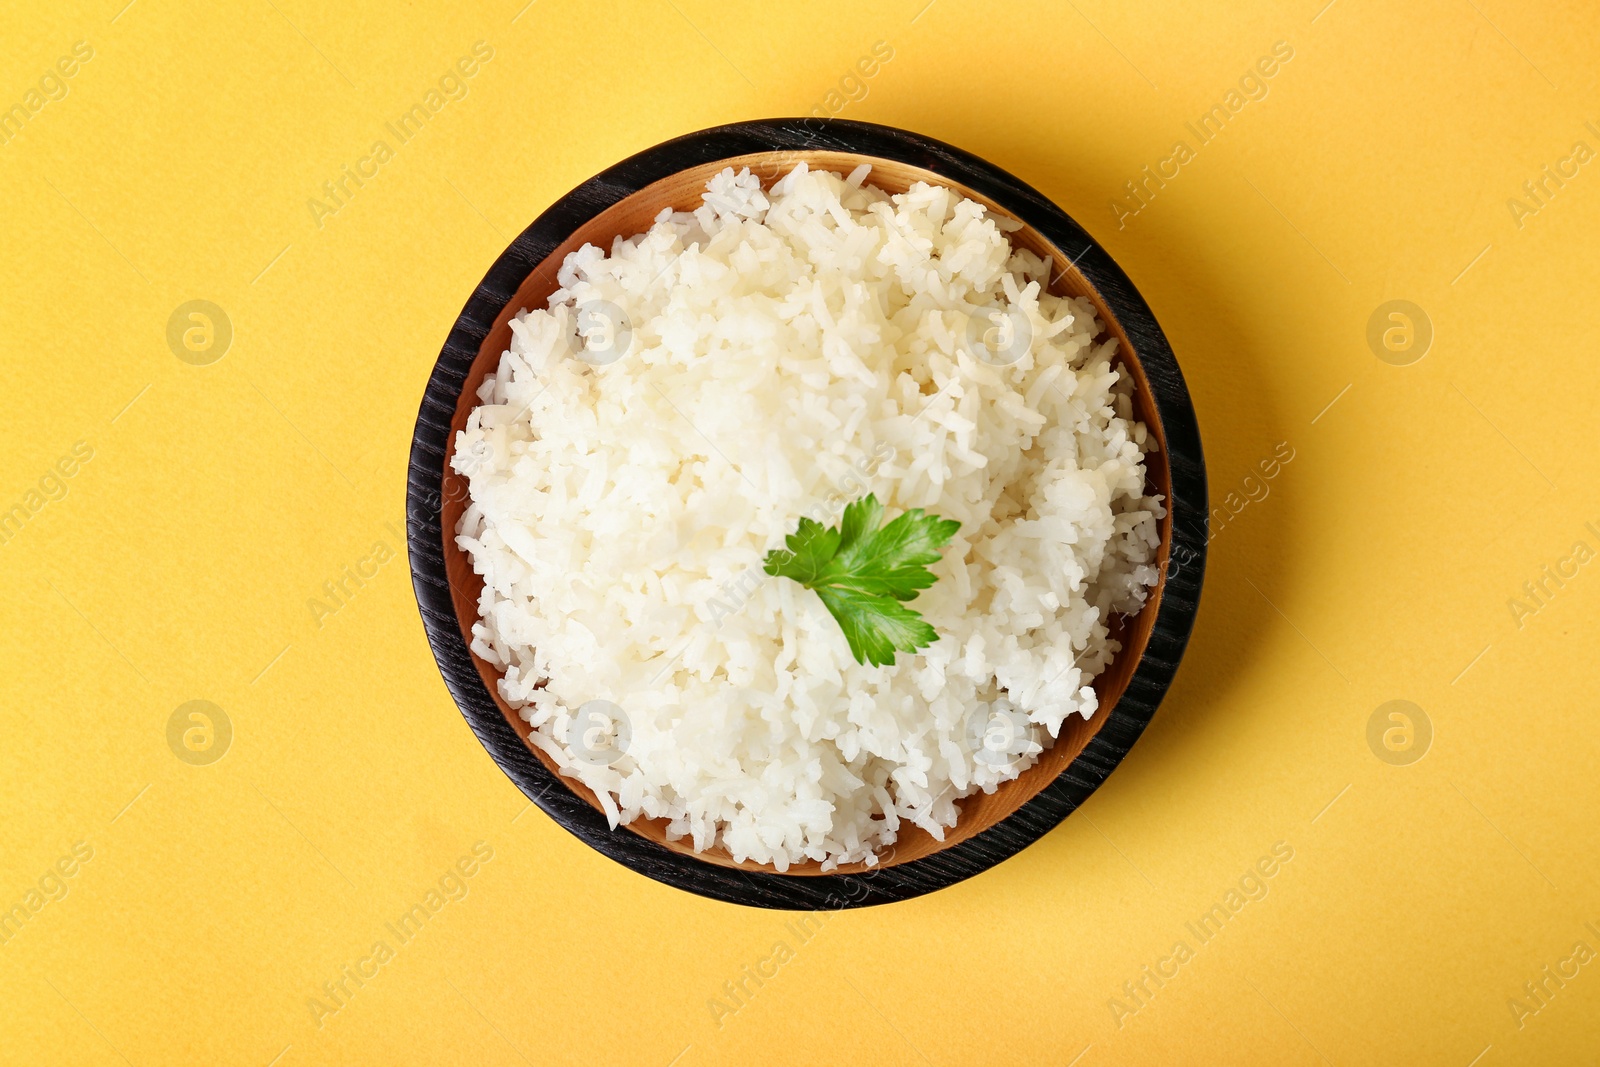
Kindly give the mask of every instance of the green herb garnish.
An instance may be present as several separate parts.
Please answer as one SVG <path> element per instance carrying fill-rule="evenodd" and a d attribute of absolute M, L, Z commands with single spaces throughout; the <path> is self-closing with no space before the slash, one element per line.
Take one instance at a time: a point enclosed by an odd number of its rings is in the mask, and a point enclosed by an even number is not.
<path fill-rule="evenodd" d="M 872 493 L 846 506 L 839 528 L 826 527 L 814 520 L 802 517 L 796 532 L 786 538 L 787 550 L 775 549 L 764 558 L 764 571 L 771 576 L 787 577 L 816 592 L 840 626 L 858 663 L 880 666 L 893 664 L 896 651 L 914 652 L 938 639 L 936 631 L 915 611 L 902 605 L 937 580 L 928 567 L 941 559 L 940 551 L 959 529 L 961 524 L 912 508 L 880 528 L 884 508 Z"/>

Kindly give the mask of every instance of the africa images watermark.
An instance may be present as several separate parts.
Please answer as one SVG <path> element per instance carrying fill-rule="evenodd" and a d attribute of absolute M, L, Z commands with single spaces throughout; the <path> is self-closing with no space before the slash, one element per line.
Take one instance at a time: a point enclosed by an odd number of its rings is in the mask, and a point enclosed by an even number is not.
<path fill-rule="evenodd" d="M 1196 525 L 1196 537 L 1202 537 L 1207 547 L 1231 523 L 1247 510 L 1250 504 L 1263 502 L 1271 493 L 1271 482 L 1279 476 L 1284 468 L 1296 458 L 1297 451 L 1286 440 L 1276 443 L 1272 454 L 1261 459 L 1226 493 L 1212 507 L 1204 523 Z M 1186 546 L 1176 547 L 1166 563 L 1168 576 L 1178 574 L 1198 557 L 1198 552 Z"/>
<path fill-rule="evenodd" d="M 1127 220 L 1135 216 L 1151 203 L 1167 183 L 1177 178 L 1184 167 L 1198 157 L 1199 151 L 1212 142 L 1250 103 L 1264 100 L 1270 92 L 1269 82 L 1295 55 L 1294 48 L 1281 39 L 1273 44 L 1269 54 L 1263 55 L 1238 79 L 1237 88 L 1230 88 L 1221 99 L 1193 121 L 1185 122 L 1185 128 L 1195 141 L 1193 146 L 1183 137 L 1175 141 L 1166 157 L 1142 168 L 1139 175 L 1125 183 L 1127 199 L 1117 196 L 1110 199 L 1110 208 L 1119 230 L 1125 228 Z"/>
<path fill-rule="evenodd" d="M 1519 595 L 1508 598 L 1507 607 L 1518 630 L 1523 629 L 1528 618 L 1535 616 L 1546 607 L 1566 586 L 1580 575 L 1582 567 L 1596 557 L 1596 551 L 1586 540 L 1578 539 L 1571 546 L 1568 551 L 1551 562 L 1543 565 L 1535 577 L 1524 582 Z M 1585 530 L 1600 543 L 1600 530 L 1593 521 L 1585 523 Z"/>
<path fill-rule="evenodd" d="M 1583 166 L 1595 158 L 1595 151 L 1583 140 L 1574 141 L 1566 156 L 1559 158 L 1552 164 L 1544 164 L 1535 177 L 1523 183 L 1521 195 L 1508 198 L 1506 205 L 1517 230 L 1524 229 L 1526 218 L 1539 214 L 1557 196 L 1563 191 L 1567 183 L 1578 177 Z M 1591 120 L 1583 125 L 1595 138 L 1600 138 L 1600 131 Z"/>
<path fill-rule="evenodd" d="M 452 102 L 464 99 L 469 93 L 469 81 L 496 55 L 493 47 L 481 40 L 473 44 L 469 55 L 461 57 L 436 80 L 436 87 L 430 87 L 421 99 L 383 125 L 389 139 L 379 138 L 351 165 L 341 165 L 337 174 L 321 185 L 321 195 L 309 198 L 306 205 L 315 229 L 322 229 L 328 216 L 336 215 L 353 200 L 366 183 L 378 177 L 382 165 L 395 158 L 398 149 L 409 143 Z"/>
<path fill-rule="evenodd" d="M 1409 366 L 1421 360 L 1430 350 L 1434 332 L 1432 321 L 1427 312 L 1414 302 L 1403 299 L 1391 299 L 1377 306 L 1368 318 L 1366 336 L 1369 348 L 1378 359 L 1391 366 L 1400 367 Z"/>
<path fill-rule="evenodd" d="M 1368 718 L 1365 733 L 1369 750 L 1381 761 L 1391 766 L 1402 767 L 1416 763 L 1426 755 L 1432 745 L 1433 729 L 1431 719 L 1419 705 L 1405 699 L 1394 699 L 1379 705 Z"/>
<path fill-rule="evenodd" d="M 215 363 L 226 355 L 231 346 L 233 331 L 231 320 L 226 311 L 212 301 L 194 298 L 181 304 L 170 314 L 166 330 L 166 337 L 169 348 L 178 359 L 191 366 L 204 367 Z"/>
<path fill-rule="evenodd" d="M 372 542 L 364 553 L 341 567 L 337 573 L 322 584 L 318 596 L 307 598 L 306 605 L 319 631 L 324 625 L 326 620 L 338 614 L 375 579 L 386 564 L 400 557 L 400 550 L 391 546 L 386 537 L 379 537 Z M 384 524 L 397 545 L 403 545 L 406 539 L 391 521 Z"/>
<path fill-rule="evenodd" d="M 892 847 L 880 858 L 876 869 L 846 883 L 841 890 L 829 893 L 820 909 L 785 922 L 784 930 L 788 937 L 775 940 L 769 949 L 749 964 L 742 964 L 734 976 L 723 983 L 719 995 L 707 999 L 707 1006 L 716 1029 L 722 1029 L 726 1021 L 751 1003 L 766 984 L 776 978 L 783 967 L 797 958 L 798 952 L 819 934 L 828 920 L 850 905 L 862 902 L 870 894 L 869 880 L 893 862 L 895 853 Z"/>
<path fill-rule="evenodd" d="M 95 855 L 92 844 L 80 840 L 76 842 L 56 860 L 16 902 L 0 913 L 0 946 L 8 945 L 48 904 L 65 899 L 70 891 L 70 881 Z"/>
<path fill-rule="evenodd" d="M 8 544 L 20 534 L 24 527 L 50 504 L 64 499 L 70 491 L 69 481 L 95 456 L 94 447 L 86 441 L 79 440 L 40 476 L 36 484 L 30 487 L 9 507 L 0 512 L 0 545 Z"/>
<path fill-rule="evenodd" d="M 1196 942 L 1192 946 L 1186 938 L 1177 940 L 1169 952 L 1151 964 L 1144 965 L 1137 976 L 1123 983 L 1120 992 L 1108 999 L 1107 1006 L 1118 1029 L 1152 1003 L 1159 991 L 1181 974 L 1181 968 L 1193 960 L 1199 948 L 1211 942 L 1251 903 L 1265 899 L 1270 890 L 1269 881 L 1295 857 L 1294 849 L 1285 840 L 1272 844 L 1270 853 L 1257 859 L 1222 897 L 1196 919 L 1185 923 L 1186 932 Z"/>
<path fill-rule="evenodd" d="M 321 1030 L 327 1020 L 346 1008 L 364 987 L 379 976 L 383 967 L 396 958 L 397 950 L 413 941 L 422 931 L 448 904 L 464 900 L 469 892 L 469 880 L 494 858 L 494 848 L 480 840 L 473 845 L 470 853 L 462 855 L 426 891 L 421 898 L 395 920 L 384 924 L 387 935 L 374 941 L 367 953 L 338 968 L 332 980 L 324 982 L 304 999 L 314 1027 Z"/>
<path fill-rule="evenodd" d="M 895 58 L 895 49 L 884 40 L 879 40 L 872 45 L 869 53 L 862 56 L 856 62 L 818 102 L 808 113 L 810 117 L 824 119 L 839 115 L 850 103 L 864 101 L 870 93 L 868 82 L 878 74 L 882 67 Z"/>
<path fill-rule="evenodd" d="M 22 133 L 29 122 L 36 119 L 49 103 L 65 99 L 70 93 L 69 81 L 95 56 L 94 48 L 86 39 L 72 44 L 70 53 L 62 56 L 38 78 L 36 87 L 28 89 L 19 101 L 0 112 L 0 145 L 8 144 Z"/>
<path fill-rule="evenodd" d="M 1580 975 L 1582 968 L 1596 959 L 1596 951 L 1582 938 L 1575 941 L 1569 953 L 1552 964 L 1545 964 L 1531 980 L 1524 982 L 1517 996 L 1507 997 L 1506 1005 L 1518 1029 L 1523 1031 L 1528 1021 L 1550 1006 L 1563 989 Z M 1584 925 L 1589 934 L 1600 937 L 1600 929 L 1592 922 L 1585 921 Z"/>
<path fill-rule="evenodd" d="M 207 766 L 220 760 L 229 750 L 233 736 L 232 720 L 223 709 L 211 701 L 198 699 L 185 702 L 173 711 L 167 723 L 166 735 L 169 748 L 179 760 L 192 766 Z"/>

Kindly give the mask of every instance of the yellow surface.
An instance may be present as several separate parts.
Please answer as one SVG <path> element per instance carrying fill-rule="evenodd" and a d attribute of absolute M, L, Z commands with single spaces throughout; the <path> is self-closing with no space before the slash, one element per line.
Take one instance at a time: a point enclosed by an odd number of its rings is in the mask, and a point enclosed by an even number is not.
<path fill-rule="evenodd" d="M 0 106 L 22 105 L 28 122 L 0 146 L 3 204 L 0 508 L 23 507 L 0 546 L 0 632 L 4 632 L 0 907 L 24 909 L 0 946 L 0 1062 L 26 1064 L 638 1063 L 1441 1064 L 1587 1063 L 1600 1045 L 1599 733 L 1592 722 L 1600 512 L 1594 325 L 1600 177 L 1594 6 L 1304 0 L 1224 14 L 1214 5 L 763 4 L 730 10 L 706 0 L 368 5 L 106 1 L 7 7 L 1 27 Z M 592 852 L 526 804 L 460 720 L 425 645 L 399 537 L 408 446 L 422 386 L 461 303 L 513 233 L 594 171 L 665 138 L 720 122 L 816 109 L 918 129 L 970 149 L 1032 182 L 1090 228 L 1142 288 L 1181 358 L 1202 424 L 1214 498 L 1235 508 L 1214 539 L 1202 614 L 1181 673 L 1145 739 L 1083 810 L 1022 855 L 967 883 L 902 905 L 829 916 L 803 943 L 783 915 L 717 904 L 653 883 Z M 1186 125 L 1220 103 L 1279 42 L 1290 52 L 1204 145 Z M 1398 352 L 1368 347 L 1368 320 L 1390 300 L 1410 301 L 1432 322 L 1432 347 L 1412 362 L 1422 322 L 1379 319 Z M 204 320 L 168 321 L 192 299 L 222 308 L 232 344 L 209 364 Z M 386 128 L 444 80 L 436 114 L 402 145 Z M 438 911 L 404 944 L 388 927 L 432 890 Z M 1209 942 L 1188 928 L 1217 903 L 1238 908 Z M 745 978 L 781 941 L 793 954 L 759 987 Z M 880 41 L 894 54 L 859 82 L 850 73 Z M 369 175 L 334 202 L 322 189 L 348 168 Z M 369 575 L 337 602 L 323 592 L 349 568 Z"/>

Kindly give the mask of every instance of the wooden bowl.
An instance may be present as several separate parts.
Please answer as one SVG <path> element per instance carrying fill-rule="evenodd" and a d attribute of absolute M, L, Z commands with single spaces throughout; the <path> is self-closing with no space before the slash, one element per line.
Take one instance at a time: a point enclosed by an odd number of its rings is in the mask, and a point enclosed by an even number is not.
<path fill-rule="evenodd" d="M 487 750 L 531 799 L 567 829 L 608 856 L 660 881 L 729 902 L 787 908 L 840 908 L 903 899 L 951 884 L 1000 862 L 1043 835 L 1085 799 L 1122 759 L 1149 720 L 1174 674 L 1197 608 L 1205 555 L 1207 496 L 1198 428 L 1181 374 L 1154 316 L 1123 273 L 1087 234 L 1040 194 L 999 169 L 955 148 L 903 130 L 840 120 L 793 119 L 741 123 L 691 134 L 649 149 L 601 173 L 556 202 L 513 242 L 478 286 L 449 335 L 424 395 L 413 444 L 408 487 L 408 538 L 416 592 L 429 638 L 447 686 Z M 453 536 L 468 499 L 466 482 L 448 464 L 456 435 L 477 403 L 476 390 L 510 344 L 510 320 L 520 309 L 545 307 L 563 257 L 588 242 L 608 250 L 613 238 L 645 232 L 663 206 L 693 210 L 710 176 L 725 167 L 749 167 L 768 186 L 799 162 L 845 174 L 864 161 L 873 165 L 868 182 L 895 193 L 920 180 L 946 185 L 1023 225 L 1011 241 L 1056 262 L 1052 292 L 1089 298 L 1118 345 L 1122 365 L 1134 379 L 1136 412 L 1160 446 L 1146 458 L 1148 487 L 1169 502 L 1161 527 L 1161 580 L 1139 615 L 1112 621 L 1123 648 L 1094 682 L 1101 705 L 1091 720 L 1072 715 L 1035 765 L 991 794 L 978 793 L 961 802 L 961 817 L 942 842 L 904 822 L 893 851 L 872 868 L 857 862 L 824 874 L 816 862 L 792 866 L 782 875 L 766 865 L 737 861 L 719 849 L 695 854 L 687 840 L 668 841 L 664 818 L 610 828 L 593 793 L 526 740 L 531 727 L 498 696 L 498 671 L 469 650 L 482 582 Z"/>

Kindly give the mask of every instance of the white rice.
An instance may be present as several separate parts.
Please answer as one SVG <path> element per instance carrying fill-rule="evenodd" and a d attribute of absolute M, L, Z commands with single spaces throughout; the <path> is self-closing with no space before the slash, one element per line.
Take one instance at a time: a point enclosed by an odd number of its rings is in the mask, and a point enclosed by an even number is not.
<path fill-rule="evenodd" d="M 1032 765 L 1068 716 L 1095 713 L 1094 678 L 1119 648 L 1106 630 L 1110 613 L 1137 611 L 1155 580 L 1161 499 L 1145 495 L 1144 453 L 1153 448 L 1090 304 L 1043 293 L 1052 264 L 1008 243 L 1016 224 L 945 188 L 923 184 L 893 196 L 864 183 L 865 166 L 845 178 L 800 165 L 766 192 L 748 171 L 717 174 L 694 213 L 661 212 L 648 233 L 568 255 L 547 310 L 520 311 L 497 372 L 487 378 L 451 461 L 471 485 L 457 540 L 485 581 L 472 648 L 504 674 L 500 694 L 534 727 L 533 742 L 598 795 L 614 826 L 642 816 L 669 818 L 671 836 L 782 869 L 802 861 L 875 863 L 906 821 L 940 838 L 958 820 L 958 799 L 994 787 Z M 941 635 L 935 644 L 883 668 L 859 665 L 816 593 L 761 569 L 804 514 L 835 526 L 845 504 L 872 491 L 893 515 L 914 506 L 961 523 L 928 588 L 910 603 Z"/>

